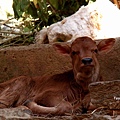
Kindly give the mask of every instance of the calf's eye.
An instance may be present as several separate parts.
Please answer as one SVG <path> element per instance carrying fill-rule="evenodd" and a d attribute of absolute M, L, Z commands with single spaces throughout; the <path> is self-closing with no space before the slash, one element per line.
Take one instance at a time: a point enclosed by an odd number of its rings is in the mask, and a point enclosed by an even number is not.
<path fill-rule="evenodd" d="M 98 53 L 98 49 L 95 49 L 94 52 L 97 53 Z"/>
<path fill-rule="evenodd" d="M 75 55 L 77 53 L 74 51 L 72 51 L 72 55 Z"/>
<path fill-rule="evenodd" d="M 80 53 L 77 51 L 72 51 L 72 55 L 75 55 Z"/>
<path fill-rule="evenodd" d="M 94 53 L 98 53 L 98 49 L 95 49 L 91 51 Z"/>

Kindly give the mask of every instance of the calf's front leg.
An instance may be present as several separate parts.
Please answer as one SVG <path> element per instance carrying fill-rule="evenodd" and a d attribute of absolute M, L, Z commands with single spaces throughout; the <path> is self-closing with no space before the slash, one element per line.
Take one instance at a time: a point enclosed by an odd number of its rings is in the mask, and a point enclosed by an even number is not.
<path fill-rule="evenodd" d="M 55 106 L 51 107 L 47 107 L 39 105 L 33 101 L 28 101 L 30 100 L 26 101 L 25 106 L 27 106 L 30 110 L 31 108 L 31 111 L 35 114 L 42 114 L 46 115 L 44 114 L 48 115 L 46 114 L 60 115 L 65 115 L 67 113 L 71 113 L 72 115 L 72 109 L 73 109 L 72 105 L 68 102 L 67 101 L 63 101 L 58 104 Z"/>

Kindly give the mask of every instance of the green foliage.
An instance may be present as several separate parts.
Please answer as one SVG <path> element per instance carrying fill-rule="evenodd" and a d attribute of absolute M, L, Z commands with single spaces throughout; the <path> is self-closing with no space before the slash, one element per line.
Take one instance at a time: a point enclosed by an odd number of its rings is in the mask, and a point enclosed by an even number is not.
<path fill-rule="evenodd" d="M 69 16 L 74 13 L 78 10 L 80 6 L 88 4 L 89 0 L 13 0 L 13 5 L 14 15 L 17 19 L 21 18 L 28 23 L 24 26 L 29 30 L 31 31 L 31 30 L 35 29 L 39 30 L 45 26 L 48 26 L 63 19 L 65 17 Z M 91 0 L 94 1 L 96 0 Z"/>
<path fill-rule="evenodd" d="M 24 45 L 34 43 L 34 34 L 35 32 L 40 30 L 44 27 L 46 27 L 52 24 L 62 20 L 65 17 L 70 16 L 70 15 L 75 13 L 82 5 L 86 5 L 89 3 L 87 2 L 96 1 L 94 0 L 13 0 L 13 7 L 15 19 L 16 18 L 23 22 L 21 23 L 23 24 L 19 25 L 20 27 L 20 31 L 23 33 L 32 33 L 32 34 L 25 36 L 27 35 L 21 35 L 22 37 L 16 41 L 17 40 L 12 40 L 14 41 L 10 43 L 10 45 L 20 44 Z M 9 44 L 8 43 L 7 43 L 3 45 L 5 46 Z"/>

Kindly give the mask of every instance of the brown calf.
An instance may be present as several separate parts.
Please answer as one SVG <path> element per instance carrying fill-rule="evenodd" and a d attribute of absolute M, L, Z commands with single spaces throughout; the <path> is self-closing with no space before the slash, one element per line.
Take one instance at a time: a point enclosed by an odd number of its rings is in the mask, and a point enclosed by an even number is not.
<path fill-rule="evenodd" d="M 55 49 L 63 54 L 70 54 L 70 55 L 72 59 L 73 70 L 64 73 L 51 76 L 35 77 L 31 78 L 31 77 L 22 76 L 8 81 L 0 84 L 0 108 L 2 108 L 17 107 L 22 105 L 25 106 L 30 109 L 33 113 L 38 114 L 47 114 L 62 115 L 66 113 L 71 113 L 75 111 L 81 106 L 83 105 L 83 110 L 87 109 L 89 105 L 90 102 L 89 93 L 88 87 L 89 83 L 94 82 L 99 80 L 99 64 L 96 55 L 101 52 L 106 52 L 111 49 L 115 41 L 115 39 L 108 39 L 102 40 L 97 46 L 96 43 L 91 38 L 87 37 L 79 37 L 72 43 L 70 47 L 67 45 L 54 44 Z M 84 98 L 88 99 L 84 102 L 84 106 L 82 101 Z"/>

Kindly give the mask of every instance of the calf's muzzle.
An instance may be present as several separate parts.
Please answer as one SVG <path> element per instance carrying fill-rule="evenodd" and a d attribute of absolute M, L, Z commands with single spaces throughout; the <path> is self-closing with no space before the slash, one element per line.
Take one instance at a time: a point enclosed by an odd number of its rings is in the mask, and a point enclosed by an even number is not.
<path fill-rule="evenodd" d="M 90 65 L 92 62 L 93 61 L 92 58 L 83 58 L 82 61 L 83 64 L 86 65 Z"/>

